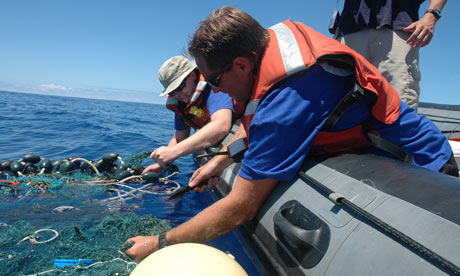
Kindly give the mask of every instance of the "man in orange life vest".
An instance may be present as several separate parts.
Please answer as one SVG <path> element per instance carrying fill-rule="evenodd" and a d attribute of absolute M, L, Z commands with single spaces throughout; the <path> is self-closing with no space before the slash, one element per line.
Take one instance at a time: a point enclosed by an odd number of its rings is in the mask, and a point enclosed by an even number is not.
<path fill-rule="evenodd" d="M 167 60 L 161 67 L 159 71 L 159 79 L 165 89 L 159 96 L 167 96 L 166 107 L 175 113 L 175 134 L 169 142 L 167 146 L 160 147 L 154 150 L 150 156 L 157 163 L 147 167 L 143 172 L 152 171 L 158 173 L 162 172 L 162 167 L 180 157 L 211 146 L 217 143 L 225 137 L 231 128 L 232 120 L 233 103 L 231 98 L 227 95 L 221 92 L 213 93 L 210 87 L 204 80 L 194 62 L 189 61 L 186 57 L 180 56 L 176 56 Z M 190 136 L 191 127 L 198 130 Z"/>
<path fill-rule="evenodd" d="M 201 72 L 214 90 L 227 93 L 240 102 L 248 101 L 242 122 L 244 126 L 234 136 L 244 136 L 247 132 L 248 144 L 236 181 L 229 194 L 198 214 L 194 218 L 159 236 L 140 236 L 128 239 L 136 243 L 126 253 L 137 261 L 165 245 L 187 242 L 207 242 L 233 229 L 256 215 L 263 202 L 278 182 L 293 180 L 308 153 L 337 152 L 358 149 L 362 150 L 371 149 L 369 132 L 375 133 L 372 139 L 385 139 L 402 151 L 394 151 L 400 158 L 419 166 L 453 175 L 458 174 L 458 169 L 449 144 L 443 134 L 427 119 L 419 115 L 400 100 L 396 92 L 372 64 L 347 46 L 316 32 L 303 24 L 288 20 L 266 29 L 247 13 L 231 7 L 224 7 L 211 13 L 206 20 L 201 22 L 189 45 L 189 53 L 194 57 Z M 223 155 L 215 157 L 196 171 L 189 182 L 189 186 L 194 187 L 203 180 L 210 179 L 207 186 L 215 185 L 216 179 L 232 161 L 229 157 Z M 341 101 L 341 100 L 356 97 L 357 101 Z M 194 188 L 201 191 L 206 188 Z"/>

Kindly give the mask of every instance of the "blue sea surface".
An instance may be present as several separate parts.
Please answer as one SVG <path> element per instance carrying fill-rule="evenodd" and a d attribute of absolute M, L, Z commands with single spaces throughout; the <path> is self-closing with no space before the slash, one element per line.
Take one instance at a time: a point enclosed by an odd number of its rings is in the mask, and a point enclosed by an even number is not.
<path fill-rule="evenodd" d="M 166 145 L 173 135 L 173 114 L 162 105 L 77 98 L 42 95 L 0 91 L 0 124 L 1 128 L 0 143 L 0 161 L 22 158 L 26 153 L 33 152 L 52 161 L 70 157 L 79 157 L 91 160 L 99 160 L 105 153 L 114 152 L 125 157 Z M 131 211 L 139 215 L 150 214 L 156 217 L 169 220 L 173 227 L 187 220 L 211 204 L 215 200 L 209 192 L 203 193 L 190 193 L 178 200 L 171 201 L 165 196 L 150 196 L 132 205 Z M 233 231 L 207 244 L 233 255 L 249 275 L 259 275 L 247 251 L 241 246 L 239 238 Z M 173 163 L 180 168 L 180 173 L 174 176 L 174 180 L 185 186 L 196 168 L 190 155 L 178 159 Z M 14 209 L 15 200 L 0 203 L 3 215 L 9 209 Z M 0 222 L 6 223 L 9 218 L 0 214 Z M 142 165 L 146 166 L 153 163 L 148 157 Z M 26 216 L 30 211 L 26 210 L 22 213 Z M 16 219 L 22 219 L 20 211 Z"/>

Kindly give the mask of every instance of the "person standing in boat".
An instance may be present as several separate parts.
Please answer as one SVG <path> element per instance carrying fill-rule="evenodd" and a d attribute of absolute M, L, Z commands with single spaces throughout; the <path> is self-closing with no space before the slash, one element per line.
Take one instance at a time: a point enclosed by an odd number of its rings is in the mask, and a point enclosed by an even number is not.
<path fill-rule="evenodd" d="M 345 0 L 343 10 L 333 37 L 361 54 L 379 69 L 382 74 L 398 92 L 401 98 L 411 107 L 417 109 L 419 101 L 421 73 L 419 67 L 419 49 L 429 44 L 433 37 L 436 24 L 441 17 L 441 11 L 448 0 L 430 0 L 428 7 L 423 16 L 419 18 L 419 9 L 423 0 L 397 0 L 383 1 Z"/>
<path fill-rule="evenodd" d="M 221 92 L 212 93 L 210 86 L 205 82 L 194 62 L 189 60 L 183 56 L 175 56 L 164 62 L 159 71 L 159 79 L 165 89 L 159 96 L 167 96 L 166 107 L 175 113 L 174 119 L 175 133 L 167 145 L 158 148 L 153 151 L 149 157 L 157 162 L 147 167 L 144 172 L 152 171 L 158 173 L 162 172 L 162 167 L 180 157 L 214 145 L 223 139 L 228 133 L 231 127 L 233 111 L 233 101 L 229 96 Z M 197 129 L 195 133 L 190 136 L 191 128 Z"/>
<path fill-rule="evenodd" d="M 370 139 L 384 139 L 396 147 L 387 146 L 387 149 L 406 161 L 425 168 L 450 174 L 459 174 L 450 146 L 445 137 L 429 120 L 416 114 L 415 110 L 400 100 L 397 93 L 373 65 L 347 46 L 323 35 L 300 23 L 288 20 L 266 29 L 247 13 L 232 7 L 224 7 L 211 13 L 206 20 L 201 22 L 189 44 L 189 53 L 194 57 L 200 71 L 214 90 L 227 93 L 239 102 L 248 101 L 242 122 L 244 127 L 234 135 L 242 137 L 247 133 L 247 148 L 236 180 L 229 194 L 204 210 L 188 221 L 169 231 L 158 236 L 139 236 L 127 239 L 135 244 L 125 252 L 135 260 L 142 260 L 151 253 L 168 244 L 191 242 L 207 242 L 218 237 L 255 217 L 260 207 L 277 183 L 294 179 L 307 155 L 346 151 L 372 149 Z M 188 185 L 194 187 L 203 180 L 211 179 L 207 186 L 215 185 L 215 180 L 232 161 L 229 157 L 223 155 L 215 157 L 195 172 Z"/>

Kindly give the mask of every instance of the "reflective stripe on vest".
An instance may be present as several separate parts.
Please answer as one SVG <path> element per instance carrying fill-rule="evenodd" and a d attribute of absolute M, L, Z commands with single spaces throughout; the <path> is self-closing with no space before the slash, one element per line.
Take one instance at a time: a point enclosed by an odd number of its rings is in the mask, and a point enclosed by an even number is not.
<path fill-rule="evenodd" d="M 205 79 L 201 80 L 201 76 L 200 79 L 191 98 L 190 103 L 192 103 L 196 102 L 201 95 L 201 94 L 205 89 L 208 83 L 203 80 Z"/>
<path fill-rule="evenodd" d="M 283 23 L 279 23 L 268 29 L 273 31 L 278 42 L 283 67 L 288 77 L 300 71 L 307 69 L 306 65 L 303 62 L 301 53 L 297 43 L 294 36 L 290 30 Z M 248 102 L 245 111 L 244 116 L 251 116 L 255 113 L 260 102 L 260 98 L 256 98 Z"/>
<path fill-rule="evenodd" d="M 308 69 L 303 62 L 301 53 L 298 45 L 293 34 L 287 26 L 282 23 L 278 23 L 269 29 L 273 30 L 276 36 L 278 43 L 283 63 L 286 72 L 288 76 L 292 75 L 302 70 Z"/>

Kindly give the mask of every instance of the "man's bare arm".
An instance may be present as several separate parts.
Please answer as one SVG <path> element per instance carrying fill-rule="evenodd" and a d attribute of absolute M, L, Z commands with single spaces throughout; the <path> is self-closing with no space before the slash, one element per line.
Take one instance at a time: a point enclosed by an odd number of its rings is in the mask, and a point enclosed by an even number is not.
<path fill-rule="evenodd" d="M 216 238 L 232 230 L 248 220 L 254 218 L 263 203 L 275 186 L 278 181 L 273 179 L 253 180 L 238 177 L 236 182 L 231 192 L 225 197 L 210 206 L 188 221 L 171 230 L 166 233 L 166 239 L 169 244 L 173 244 L 191 242 L 204 243 Z M 127 240 L 127 242 L 135 241 L 135 244 L 125 252 L 136 261 L 140 261 L 158 249 L 158 236 L 139 236 Z"/>

